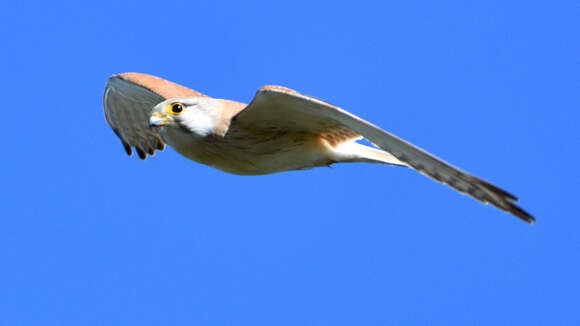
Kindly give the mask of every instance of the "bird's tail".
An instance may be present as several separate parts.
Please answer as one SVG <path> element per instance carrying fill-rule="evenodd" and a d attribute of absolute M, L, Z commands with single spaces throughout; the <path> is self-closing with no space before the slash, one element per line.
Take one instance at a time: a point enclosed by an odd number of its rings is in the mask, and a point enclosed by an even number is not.
<path fill-rule="evenodd" d="M 407 165 L 399 160 L 388 152 L 382 150 L 357 143 L 353 141 L 354 142 L 343 143 L 335 148 L 335 153 L 338 157 L 340 162 L 359 162 L 378 163 L 406 167 Z"/>

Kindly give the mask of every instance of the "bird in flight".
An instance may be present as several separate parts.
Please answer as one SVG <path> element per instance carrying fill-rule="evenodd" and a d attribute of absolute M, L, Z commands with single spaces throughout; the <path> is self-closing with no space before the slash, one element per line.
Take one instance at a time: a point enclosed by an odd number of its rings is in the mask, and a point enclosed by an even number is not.
<path fill-rule="evenodd" d="M 411 168 L 462 193 L 467 194 L 484 203 L 488 203 L 531 224 L 535 222 L 535 218 L 516 205 L 516 197 L 492 184 L 454 167 L 429 153 L 340 108 L 290 89 L 279 86 L 265 86 L 259 89 L 250 104 L 209 97 L 188 88 L 154 76 L 138 73 L 124 73 L 111 76 L 105 88 L 103 101 L 106 120 L 121 141 L 128 155 L 132 154 L 133 146 L 141 160 L 161 150 L 168 144 L 185 157 L 229 173 L 241 175 L 260 175 L 325 166 L 343 162 L 360 162 L 377 163 Z M 378 148 L 366 146 L 355 141 L 365 138 Z"/>

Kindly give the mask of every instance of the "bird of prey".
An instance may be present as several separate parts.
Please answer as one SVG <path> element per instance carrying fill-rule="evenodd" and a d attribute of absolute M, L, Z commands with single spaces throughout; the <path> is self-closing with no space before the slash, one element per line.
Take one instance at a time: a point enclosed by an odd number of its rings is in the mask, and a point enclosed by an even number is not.
<path fill-rule="evenodd" d="M 281 86 L 265 86 L 259 89 L 250 104 L 209 97 L 188 88 L 154 76 L 138 73 L 124 73 L 111 76 L 105 88 L 103 101 L 106 120 L 121 141 L 128 155 L 132 155 L 132 146 L 142 160 L 169 145 L 182 155 L 194 161 L 205 164 L 226 172 L 241 175 L 259 175 L 324 166 L 342 162 L 362 162 L 377 163 L 411 168 L 462 193 L 467 194 L 484 203 L 488 203 L 517 217 L 530 224 L 536 221 L 533 217 L 515 204 L 518 198 L 492 184 L 454 167 L 431 154 L 340 108 L 320 100 Z M 356 143 L 363 137 L 378 148 Z"/>

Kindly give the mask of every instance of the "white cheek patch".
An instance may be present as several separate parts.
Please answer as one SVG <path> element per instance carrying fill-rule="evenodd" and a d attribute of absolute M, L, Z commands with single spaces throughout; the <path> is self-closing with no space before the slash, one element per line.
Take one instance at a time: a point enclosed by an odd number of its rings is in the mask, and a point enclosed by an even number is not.
<path fill-rule="evenodd" d="M 186 127 L 191 131 L 196 134 L 203 137 L 207 136 L 212 133 L 213 133 L 216 128 L 217 124 L 216 118 L 206 112 L 193 108 L 188 113 L 181 116 L 182 124 Z"/>

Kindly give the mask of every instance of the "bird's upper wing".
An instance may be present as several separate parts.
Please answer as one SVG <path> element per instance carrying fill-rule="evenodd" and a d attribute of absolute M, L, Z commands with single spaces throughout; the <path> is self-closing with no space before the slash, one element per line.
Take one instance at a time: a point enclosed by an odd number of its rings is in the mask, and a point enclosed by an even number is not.
<path fill-rule="evenodd" d="M 496 207 L 512 214 L 529 223 L 535 222 L 534 218 L 515 204 L 517 198 L 505 191 L 485 181 L 456 168 L 427 152 L 346 111 L 317 99 L 280 86 L 265 86 L 258 91 L 252 102 L 233 119 L 231 127 L 241 126 L 255 128 L 283 128 L 289 130 L 326 135 L 341 141 L 361 135 L 373 143 L 416 170 L 460 192 L 465 193 L 482 202 L 491 204 Z"/>
<path fill-rule="evenodd" d="M 326 110 L 349 113 L 322 101 L 281 86 L 264 86 L 258 91 L 250 104 L 240 112 L 233 117 L 230 130 L 238 128 L 242 129 L 271 130 L 279 129 L 285 131 L 301 132 L 317 134 L 332 145 L 337 145 L 350 140 L 360 139 L 364 136 L 357 130 L 325 114 Z"/>
<path fill-rule="evenodd" d="M 154 106 L 166 99 L 175 97 L 206 96 L 193 90 L 157 77 L 145 74 L 135 73 L 125 73 L 111 76 L 106 84 L 103 100 L 105 118 L 113 130 L 120 139 L 128 155 L 132 155 L 132 147 L 135 147 L 139 157 L 144 160 L 148 155 L 153 155 L 156 150 L 163 150 L 165 145 L 156 131 L 150 128 L 149 123 L 150 115 Z"/>

